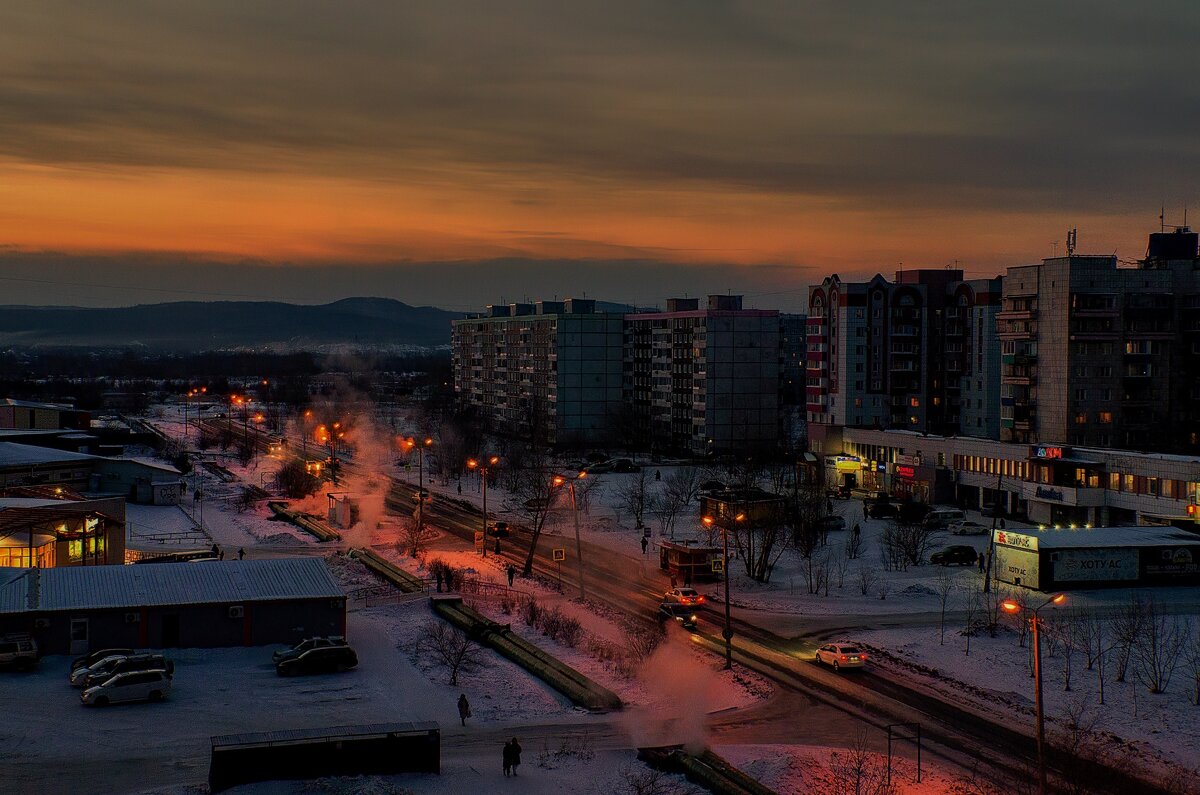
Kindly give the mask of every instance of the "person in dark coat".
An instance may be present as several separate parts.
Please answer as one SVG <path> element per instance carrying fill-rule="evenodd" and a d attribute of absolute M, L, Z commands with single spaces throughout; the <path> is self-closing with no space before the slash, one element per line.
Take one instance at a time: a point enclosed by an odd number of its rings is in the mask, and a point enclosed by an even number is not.
<path fill-rule="evenodd" d="M 515 565 L 509 564 L 507 568 L 507 576 L 510 589 L 513 586 L 516 573 Z"/>
<path fill-rule="evenodd" d="M 238 553 L 237 552 L 239 561 L 240 560 L 244 559 L 245 555 L 245 551 L 244 548 L 239 548 Z"/>
<path fill-rule="evenodd" d="M 211 550 L 214 555 L 215 555 L 219 554 L 220 550 L 218 544 L 214 543 Z"/>
<path fill-rule="evenodd" d="M 225 560 L 224 559 L 224 550 L 220 550 L 218 553 L 218 559 L 221 561 Z"/>
<path fill-rule="evenodd" d="M 647 538 L 643 535 L 641 539 L 641 547 L 643 552 L 643 556 L 647 554 L 648 545 L 649 543 Z"/>
<path fill-rule="evenodd" d="M 460 694 L 457 704 L 458 710 L 460 717 L 461 723 L 464 727 L 466 718 L 471 716 L 471 712 L 469 704 L 465 694 Z"/>
<path fill-rule="evenodd" d="M 980 573 L 984 573 L 985 569 L 985 554 L 980 554 L 978 558 L 978 565 Z"/>
<path fill-rule="evenodd" d="M 521 763 L 520 756 L 522 749 L 516 737 L 513 737 L 509 744 L 510 754 L 510 761 L 511 771 L 513 776 L 517 776 L 517 769 Z"/>
<path fill-rule="evenodd" d="M 441 593 L 443 589 L 443 577 L 440 569 L 435 572 L 435 579 L 437 592 Z"/>
<path fill-rule="evenodd" d="M 864 519 L 869 518 L 868 511 L 868 506 L 866 501 L 864 500 L 863 506 L 864 518 Z"/>
<path fill-rule="evenodd" d="M 511 741 L 507 741 L 504 746 L 502 755 L 503 761 L 503 773 L 505 777 L 509 777 L 511 772 L 512 764 L 512 745 Z"/>

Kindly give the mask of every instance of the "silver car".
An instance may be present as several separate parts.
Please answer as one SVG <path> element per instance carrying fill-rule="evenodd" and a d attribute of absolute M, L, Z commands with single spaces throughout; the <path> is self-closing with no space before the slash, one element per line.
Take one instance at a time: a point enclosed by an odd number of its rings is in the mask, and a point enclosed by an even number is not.
<path fill-rule="evenodd" d="M 103 683 L 86 689 L 80 695 L 82 704 L 100 707 L 110 704 L 137 701 L 162 701 L 171 689 L 171 677 L 164 670 L 150 670 L 133 672 L 115 675 Z"/>
<path fill-rule="evenodd" d="M 73 687 L 83 687 L 88 677 L 93 673 L 98 674 L 104 671 L 108 671 L 117 662 L 131 655 L 119 653 L 104 657 L 89 666 L 82 666 L 71 671 L 70 678 L 70 682 Z"/>

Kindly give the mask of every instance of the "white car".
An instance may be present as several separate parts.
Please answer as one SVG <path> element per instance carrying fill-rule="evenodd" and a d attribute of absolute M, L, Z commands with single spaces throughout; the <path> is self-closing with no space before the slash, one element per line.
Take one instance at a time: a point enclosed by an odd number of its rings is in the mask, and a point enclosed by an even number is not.
<path fill-rule="evenodd" d="M 846 643 L 834 643 L 824 645 L 817 649 L 814 658 L 816 662 L 829 665 L 836 671 L 846 668 L 864 667 L 867 660 L 867 654 L 855 645 Z"/>
<path fill-rule="evenodd" d="M 163 670 L 131 672 L 114 676 L 103 683 L 84 690 L 80 697 L 83 705 L 102 706 L 118 703 L 136 701 L 161 701 L 171 689 L 171 677 Z"/>
<path fill-rule="evenodd" d="M 100 673 L 111 668 L 117 662 L 131 655 L 123 653 L 117 653 L 100 659 L 91 665 L 77 668 L 72 671 L 70 675 L 70 682 L 73 687 L 82 687 L 89 676 Z"/>
<path fill-rule="evenodd" d="M 693 588 L 687 587 L 679 587 L 669 590 L 664 596 L 663 602 L 688 605 L 697 605 L 702 604 L 706 601 L 705 597 Z"/>

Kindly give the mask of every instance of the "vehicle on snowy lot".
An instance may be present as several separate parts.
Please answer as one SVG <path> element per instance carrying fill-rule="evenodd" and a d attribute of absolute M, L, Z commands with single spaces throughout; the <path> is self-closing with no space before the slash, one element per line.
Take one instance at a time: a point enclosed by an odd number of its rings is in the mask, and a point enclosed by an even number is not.
<path fill-rule="evenodd" d="M 312 648 L 294 657 L 282 660 L 276 663 L 276 671 L 281 676 L 289 676 L 320 673 L 343 672 L 358 666 L 358 659 L 354 650 L 349 645 L 338 645 Z"/>
<path fill-rule="evenodd" d="M 855 645 L 846 643 L 832 643 L 824 645 L 817 649 L 814 659 L 817 663 L 831 666 L 836 672 L 844 668 L 860 668 L 866 665 L 867 654 Z"/>
<path fill-rule="evenodd" d="M 38 661 L 38 649 L 36 641 L 29 634 L 8 634 L 0 637 L 0 667 L 18 670 L 29 670 L 35 667 Z"/>
<path fill-rule="evenodd" d="M 851 488 L 847 485 L 842 484 L 836 487 L 831 487 L 826 490 L 826 496 L 830 498 L 849 500 L 851 497 Z"/>
<path fill-rule="evenodd" d="M 87 688 L 80 695 L 81 702 L 85 705 L 101 707 L 111 704 L 136 701 L 162 701 L 172 687 L 172 677 L 164 670 L 145 670 L 119 674 L 111 677 L 102 683 Z"/>
<path fill-rule="evenodd" d="M 975 565 L 979 555 L 973 547 L 966 545 L 953 545 L 933 554 L 930 559 L 931 564 L 946 566 L 953 565 Z"/>
<path fill-rule="evenodd" d="M 339 636 L 318 636 L 306 639 L 285 650 L 278 650 L 273 653 L 273 662 L 277 664 L 283 660 L 294 658 L 313 648 L 322 648 L 334 646 L 347 646 L 346 638 Z"/>
<path fill-rule="evenodd" d="M 977 522 L 969 521 L 962 521 L 950 527 L 952 534 L 961 536 L 970 535 L 984 535 L 988 533 L 990 528 Z"/>
<path fill-rule="evenodd" d="M 113 658 L 107 658 L 100 663 L 89 668 L 77 685 L 86 689 L 102 683 L 117 675 L 133 672 L 153 670 L 163 670 L 169 676 L 173 675 L 174 663 L 160 654 L 137 654 Z"/>
<path fill-rule="evenodd" d="M 693 588 L 687 587 L 679 587 L 669 590 L 664 596 L 664 603 L 670 603 L 688 605 L 697 605 L 705 602 L 705 597 Z"/>
<path fill-rule="evenodd" d="M 828 515 L 817 520 L 817 527 L 822 532 L 832 532 L 845 530 L 847 525 L 843 517 L 835 515 Z"/>
<path fill-rule="evenodd" d="M 867 503 L 867 514 L 869 518 L 881 519 L 882 518 L 896 518 L 899 514 L 899 510 L 895 503 L 884 501 L 872 501 Z"/>
<path fill-rule="evenodd" d="M 72 662 L 70 670 L 72 674 L 82 668 L 87 668 L 102 660 L 107 657 L 124 656 L 131 656 L 136 654 L 136 650 L 129 648 L 114 648 L 100 650 L 75 658 Z"/>
<path fill-rule="evenodd" d="M 945 528 L 965 521 L 966 517 L 964 512 L 959 509 L 934 509 L 927 514 L 922 523 L 925 527 L 932 528 Z"/>
<path fill-rule="evenodd" d="M 664 623 L 668 621 L 676 621 L 685 629 L 691 631 L 696 629 L 697 616 L 692 605 L 669 602 L 664 602 L 659 606 L 657 617 L 660 623 Z"/>

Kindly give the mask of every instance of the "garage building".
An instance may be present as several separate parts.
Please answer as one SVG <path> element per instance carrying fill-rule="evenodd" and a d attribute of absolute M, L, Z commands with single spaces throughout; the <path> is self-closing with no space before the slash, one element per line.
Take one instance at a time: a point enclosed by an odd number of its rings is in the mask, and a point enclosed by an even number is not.
<path fill-rule="evenodd" d="M 245 646 L 290 643 L 315 635 L 345 635 L 346 595 L 320 558 L 299 558 L 163 564 L 150 566 L 104 566 L 45 569 L 0 568 L 0 633 L 29 632 L 35 637 L 43 654 L 80 654 L 109 647 L 155 648 Z"/>
<path fill-rule="evenodd" d="M 1134 526 L 1083 529 L 993 530 L 996 576 L 1000 581 L 1047 592 L 1071 589 L 1109 587 L 1173 586 L 1200 584 L 1200 534 L 1171 527 Z"/>

